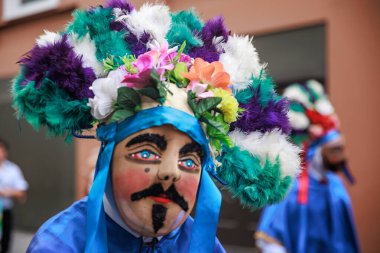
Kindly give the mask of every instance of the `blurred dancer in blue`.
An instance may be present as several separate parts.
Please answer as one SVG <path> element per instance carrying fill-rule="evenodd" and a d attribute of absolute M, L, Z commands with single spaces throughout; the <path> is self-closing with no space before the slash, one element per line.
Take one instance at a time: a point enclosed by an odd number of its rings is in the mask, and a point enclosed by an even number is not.
<path fill-rule="evenodd" d="M 311 79 L 304 84 L 294 84 L 285 89 L 284 94 L 291 101 L 289 117 L 293 129 L 292 134 L 293 141 L 304 149 L 303 170 L 299 178 L 295 182 L 287 197 L 278 204 L 267 207 L 263 212 L 256 235 L 256 244 L 263 253 L 283 253 L 287 252 L 294 253 L 355 253 L 360 252 L 356 234 L 351 205 L 349 196 L 337 172 L 342 172 L 351 184 L 354 180 L 348 170 L 346 162 L 344 138 L 339 130 L 339 123 L 333 108 L 326 95 L 321 84 Z"/>
<path fill-rule="evenodd" d="M 170 13 L 168 7 L 162 4 L 145 4 L 138 11 L 124 0 L 110 0 L 105 5 L 76 11 L 73 20 L 62 33 L 47 32 L 37 39 L 35 47 L 21 60 L 21 71 L 13 86 L 14 105 L 20 117 L 24 117 L 35 127 L 46 126 L 52 134 L 91 138 L 82 134 L 82 130 L 97 127 L 96 137 L 101 143 L 93 185 L 88 196 L 47 221 L 39 230 L 31 242 L 27 252 L 134 252 L 192 252 L 225 252 L 215 236 L 222 196 L 212 178 L 221 182 L 246 206 L 258 207 L 281 200 L 299 171 L 299 148 L 288 141 L 289 125 L 287 115 L 288 103 L 276 94 L 272 80 L 260 64 L 256 51 L 248 37 L 232 36 L 224 26 L 222 17 L 218 17 L 204 23 L 193 10 Z M 196 204 L 195 219 L 189 216 Z"/>
<path fill-rule="evenodd" d="M 12 162 L 7 159 L 8 157 L 9 145 L 4 139 L 0 138 L 0 208 L 1 216 L 0 223 L 1 253 L 5 253 L 9 250 L 11 242 L 13 223 L 13 218 L 12 211 L 15 199 L 22 202 L 26 199 L 26 192 L 28 188 L 28 183 L 27 183 L 19 166 Z"/>

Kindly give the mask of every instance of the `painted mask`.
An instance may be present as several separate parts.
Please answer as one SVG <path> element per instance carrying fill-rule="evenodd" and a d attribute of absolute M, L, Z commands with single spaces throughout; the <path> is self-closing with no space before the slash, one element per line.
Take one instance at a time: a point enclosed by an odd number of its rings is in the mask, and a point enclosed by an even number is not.
<path fill-rule="evenodd" d="M 202 148 L 187 135 L 169 125 L 164 125 L 157 127 L 149 128 L 136 133 L 126 138 L 115 147 L 112 163 L 112 181 L 115 201 L 120 214 L 125 223 L 134 231 L 144 236 L 160 236 L 170 233 L 184 222 L 190 213 L 195 203 L 202 167 Z"/>

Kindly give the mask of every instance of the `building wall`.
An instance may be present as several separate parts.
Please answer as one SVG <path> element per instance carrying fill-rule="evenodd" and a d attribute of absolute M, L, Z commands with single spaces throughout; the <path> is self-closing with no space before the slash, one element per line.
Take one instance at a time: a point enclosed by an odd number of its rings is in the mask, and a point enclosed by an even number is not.
<path fill-rule="evenodd" d="M 380 23 L 380 2 L 375 0 L 358 1 L 354 0 L 309 1 L 295 0 L 276 1 L 242 0 L 238 1 L 218 0 L 203 1 L 199 0 L 189 0 L 177 1 L 168 1 L 174 11 L 194 6 L 202 14 L 205 19 L 221 14 L 225 17 L 225 22 L 230 29 L 237 33 L 261 35 L 321 23 L 325 23 L 327 27 L 327 80 L 326 84 L 331 98 L 342 122 L 342 128 L 347 140 L 347 151 L 351 167 L 358 183 L 353 187 L 347 186 L 352 199 L 356 221 L 358 227 L 360 241 L 363 252 L 378 252 L 379 247 L 377 241 L 380 224 L 378 217 L 380 210 L 380 204 L 377 200 L 380 196 L 380 191 L 377 186 L 379 179 L 377 160 L 379 153 L 377 145 L 380 139 L 376 133 L 380 122 L 377 100 L 380 89 L 377 81 L 380 35 L 378 27 Z"/>
<path fill-rule="evenodd" d="M 326 83 L 330 96 L 342 121 L 342 127 L 347 139 L 347 149 L 352 169 L 357 179 L 357 184 L 353 187 L 348 186 L 352 200 L 362 248 L 364 252 L 377 252 L 377 235 L 380 231 L 380 221 L 377 216 L 380 212 L 380 204 L 377 200 L 380 196 L 378 185 L 377 161 L 379 136 L 375 133 L 380 122 L 378 110 L 379 106 L 375 104 L 380 90 L 377 80 L 380 34 L 378 27 L 380 23 L 380 2 L 376 0 L 326 0 L 322 1 L 286 0 L 282 1 L 270 0 L 265 1 L 253 0 L 232 1 L 228 0 L 167 0 L 173 11 L 195 6 L 205 20 L 221 13 L 225 18 L 225 22 L 230 29 L 237 33 L 263 35 L 322 23 L 326 25 L 327 72 Z M 65 0 L 61 8 L 52 15 L 43 15 L 24 22 L 9 24 L 0 23 L 0 78 L 7 78 L 15 74 L 17 70 L 16 62 L 18 57 L 30 49 L 34 43 L 34 39 L 45 29 L 54 31 L 60 30 L 69 19 L 72 7 L 94 5 L 102 3 L 104 1 L 73 1 Z M 85 161 L 88 157 L 91 149 L 95 144 L 82 141 L 76 141 L 77 197 L 82 195 L 81 191 L 84 186 L 84 180 L 79 180 L 87 174 L 81 171 L 88 166 Z M 131 1 L 138 7 L 144 1 Z"/>

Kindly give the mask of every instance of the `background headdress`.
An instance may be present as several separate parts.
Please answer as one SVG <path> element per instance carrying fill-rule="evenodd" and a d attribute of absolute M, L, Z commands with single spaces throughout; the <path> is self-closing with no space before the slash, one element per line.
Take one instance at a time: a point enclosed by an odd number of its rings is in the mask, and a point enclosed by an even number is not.
<path fill-rule="evenodd" d="M 224 25 L 221 17 L 214 18 L 204 23 L 193 10 L 170 13 L 167 6 L 160 4 L 145 4 L 138 11 L 126 0 L 110 0 L 103 6 L 93 7 L 86 10 L 76 10 L 73 15 L 74 19 L 62 33 L 45 32 L 38 40 L 33 49 L 20 60 L 21 70 L 13 85 L 13 104 L 19 118 L 23 117 L 37 129 L 41 126 L 46 126 L 51 134 L 69 136 L 103 122 L 117 124 L 147 109 L 159 106 L 175 108 L 193 115 L 200 121 L 209 140 L 211 152 L 215 166 L 206 167 L 207 172 L 223 183 L 246 206 L 256 208 L 281 200 L 289 188 L 293 179 L 299 172 L 299 149 L 288 141 L 290 128 L 287 116 L 288 108 L 287 100 L 276 94 L 273 81 L 267 74 L 250 39 L 246 36 L 231 35 Z"/>
<path fill-rule="evenodd" d="M 290 109 L 288 113 L 290 124 L 292 128 L 291 137 L 294 142 L 304 150 L 303 159 L 303 164 L 304 168 L 299 180 L 299 189 L 298 201 L 301 203 L 307 203 L 308 181 L 308 164 L 310 164 L 318 149 L 327 143 L 341 137 L 339 120 L 327 95 L 322 84 L 315 80 L 309 80 L 302 84 L 293 84 L 286 88 L 283 95 L 289 99 L 290 105 Z M 345 165 L 343 172 L 352 184 L 355 180 Z"/>
<path fill-rule="evenodd" d="M 329 100 L 321 83 L 315 80 L 309 80 L 302 84 L 293 84 L 286 88 L 283 95 L 289 99 L 290 103 L 290 109 L 288 114 L 290 123 L 292 130 L 291 136 L 294 142 L 298 145 L 302 145 L 302 143 L 307 143 L 321 137 L 331 130 L 339 130 L 339 123 L 338 118 L 330 101 Z"/>

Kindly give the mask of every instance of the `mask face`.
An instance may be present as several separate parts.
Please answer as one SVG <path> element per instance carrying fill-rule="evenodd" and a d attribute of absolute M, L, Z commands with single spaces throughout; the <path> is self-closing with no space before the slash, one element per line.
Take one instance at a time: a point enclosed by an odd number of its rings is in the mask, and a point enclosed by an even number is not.
<path fill-rule="evenodd" d="M 113 156 L 112 165 L 112 180 L 114 196 L 119 213 L 127 226 L 142 236 L 161 236 L 169 233 L 181 225 L 189 215 L 195 203 L 201 174 L 203 152 L 200 146 L 192 140 L 189 136 L 169 125 L 164 125 L 143 130 L 128 137 L 116 145 Z"/>
<path fill-rule="evenodd" d="M 346 165 L 346 161 L 345 148 L 344 141 L 342 137 L 338 138 L 338 139 L 326 144 L 322 149 L 323 164 L 324 164 L 325 169 L 333 172 L 337 172 L 343 169 Z"/>

